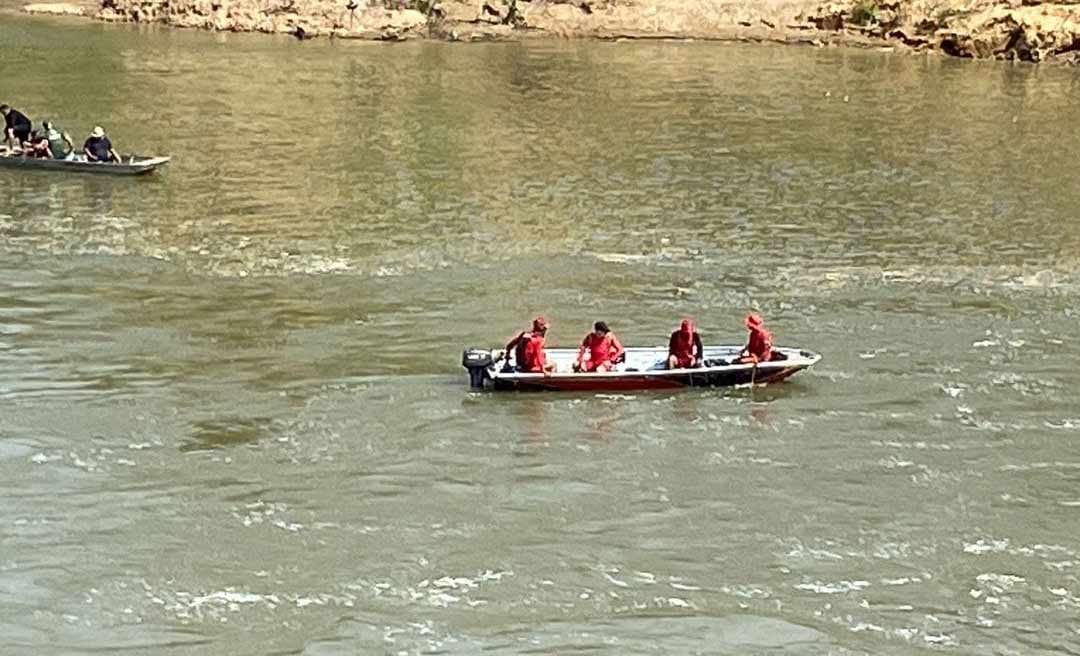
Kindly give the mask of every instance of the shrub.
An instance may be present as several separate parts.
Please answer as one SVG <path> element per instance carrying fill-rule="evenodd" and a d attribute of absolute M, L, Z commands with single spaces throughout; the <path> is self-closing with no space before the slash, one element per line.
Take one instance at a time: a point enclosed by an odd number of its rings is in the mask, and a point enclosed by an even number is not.
<path fill-rule="evenodd" d="M 866 25 L 875 22 L 877 17 L 878 7 L 876 0 L 858 0 L 851 10 L 850 22 L 857 25 Z"/>

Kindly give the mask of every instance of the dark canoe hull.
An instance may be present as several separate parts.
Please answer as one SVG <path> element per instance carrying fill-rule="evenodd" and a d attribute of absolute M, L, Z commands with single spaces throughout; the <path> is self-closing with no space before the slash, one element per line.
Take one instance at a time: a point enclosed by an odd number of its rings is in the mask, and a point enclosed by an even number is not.
<path fill-rule="evenodd" d="M 767 384 L 779 382 L 808 367 L 802 365 L 781 368 L 771 367 L 754 370 L 737 370 L 703 369 L 699 371 L 685 370 L 668 374 L 627 374 L 603 378 L 590 378 L 578 375 L 556 375 L 527 380 L 519 379 L 495 378 L 492 386 L 495 391 L 584 391 L 617 392 L 643 390 L 657 390 L 699 387 L 733 387 L 753 384 Z"/>
<path fill-rule="evenodd" d="M 25 170 L 62 171 L 77 173 L 88 173 L 121 176 L 138 176 L 152 173 L 166 164 L 171 159 L 168 157 L 139 157 L 129 158 L 119 163 L 110 163 L 90 162 L 83 160 L 60 160 L 24 157 L 20 155 L 0 156 L 0 167 Z"/>

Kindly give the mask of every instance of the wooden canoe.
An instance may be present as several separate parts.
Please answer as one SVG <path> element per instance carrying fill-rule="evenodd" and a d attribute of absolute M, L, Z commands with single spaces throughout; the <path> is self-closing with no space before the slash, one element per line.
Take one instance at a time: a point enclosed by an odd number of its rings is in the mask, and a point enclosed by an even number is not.
<path fill-rule="evenodd" d="M 24 157 L 20 154 L 0 154 L 0 167 L 28 170 L 67 171 L 69 172 L 130 176 L 146 175 L 153 172 L 170 161 L 170 157 L 166 156 L 151 157 L 135 155 L 126 156 L 118 163 L 90 162 L 81 156 L 68 160 Z"/>

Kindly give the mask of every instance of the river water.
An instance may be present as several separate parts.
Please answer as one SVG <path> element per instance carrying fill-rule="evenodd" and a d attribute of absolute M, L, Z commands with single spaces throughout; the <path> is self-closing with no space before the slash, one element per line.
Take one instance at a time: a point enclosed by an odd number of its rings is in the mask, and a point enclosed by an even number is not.
<path fill-rule="evenodd" d="M 174 155 L 164 175 L 142 180 L 0 172 L 0 654 L 1080 654 L 1080 378 L 1078 173 L 1080 81 L 1075 71 L 847 50 L 688 43 L 371 44 L 201 33 L 8 18 L 0 27 L 5 99 L 35 119 L 52 118 L 80 141 L 99 122 L 120 150 Z M 696 318 L 708 344 L 742 341 L 741 316 L 761 311 L 780 342 L 823 352 L 824 362 L 784 384 L 761 389 L 618 395 L 470 395 L 458 358 L 465 345 L 500 345 L 539 312 L 552 319 L 551 343 L 571 346 L 600 318 L 629 345 L 661 345 L 683 315 Z"/>

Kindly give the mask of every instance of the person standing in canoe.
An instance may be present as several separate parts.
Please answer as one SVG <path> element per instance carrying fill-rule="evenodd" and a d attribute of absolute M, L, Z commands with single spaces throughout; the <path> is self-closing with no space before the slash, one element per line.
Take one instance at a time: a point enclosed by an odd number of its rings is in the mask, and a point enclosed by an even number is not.
<path fill-rule="evenodd" d="M 3 114 L 5 121 L 5 126 L 4 139 L 10 145 L 16 145 L 21 147 L 23 143 L 29 139 L 32 128 L 31 121 L 27 116 L 15 109 L 5 104 L 0 104 L 0 114 Z"/>
<path fill-rule="evenodd" d="M 742 351 L 737 362 L 742 363 L 753 363 L 766 362 L 772 359 L 773 355 L 772 346 L 772 334 L 764 328 L 762 319 L 758 314 L 752 313 L 745 318 L 745 325 L 749 332 L 747 344 Z"/>
<path fill-rule="evenodd" d="M 599 321 L 594 324 L 594 330 L 584 337 L 579 348 L 577 359 L 573 366 L 574 372 L 601 372 L 610 371 L 625 357 L 625 351 L 615 335 L 603 321 Z M 584 359 L 586 353 L 590 354 L 588 360 Z"/>
<path fill-rule="evenodd" d="M 546 342 L 546 335 L 549 325 L 544 317 L 540 316 L 533 320 L 531 331 L 523 331 L 506 345 L 506 358 L 512 351 L 515 355 L 515 360 L 518 371 L 524 373 L 542 373 L 549 376 L 555 369 L 555 364 L 547 362 L 544 350 Z"/>
<path fill-rule="evenodd" d="M 65 160 L 72 159 L 74 155 L 74 145 L 69 135 L 50 121 L 43 121 L 41 133 L 48 143 L 49 153 L 53 159 Z"/>
<path fill-rule="evenodd" d="M 84 142 L 83 151 L 88 161 L 95 162 L 119 162 L 120 160 L 115 151 L 103 128 L 99 126 L 95 126 L 86 141 Z"/>
<path fill-rule="evenodd" d="M 671 333 L 669 341 L 668 369 L 691 368 L 701 366 L 703 358 L 703 347 L 701 338 L 695 328 L 693 321 L 689 319 L 682 319 L 679 329 Z"/>

